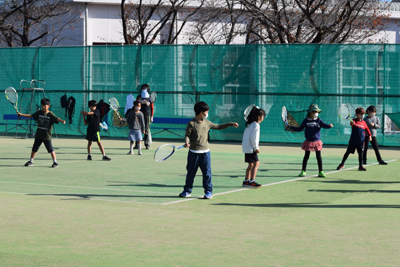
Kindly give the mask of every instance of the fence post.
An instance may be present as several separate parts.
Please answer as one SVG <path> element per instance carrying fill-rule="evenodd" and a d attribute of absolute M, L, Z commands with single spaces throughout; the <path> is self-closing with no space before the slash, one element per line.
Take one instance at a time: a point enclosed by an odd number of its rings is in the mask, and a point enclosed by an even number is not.
<path fill-rule="evenodd" d="M 386 44 L 384 44 L 383 62 L 384 66 L 383 65 L 384 74 L 383 78 L 384 78 L 383 84 L 383 88 L 382 92 L 383 96 L 382 105 L 382 123 L 383 127 L 381 127 L 382 129 L 382 145 L 385 145 L 385 116 L 385 105 L 386 99 L 385 95 L 386 89 L 386 80 L 387 82 L 386 75 L 387 77 L 386 68 Z"/>

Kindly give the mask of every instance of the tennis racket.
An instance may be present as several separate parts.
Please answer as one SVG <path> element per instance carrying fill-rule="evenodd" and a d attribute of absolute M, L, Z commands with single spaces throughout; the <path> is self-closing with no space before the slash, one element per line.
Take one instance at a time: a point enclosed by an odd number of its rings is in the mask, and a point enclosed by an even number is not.
<path fill-rule="evenodd" d="M 284 106 L 283 105 L 281 112 L 281 118 L 284 123 L 284 129 L 288 131 L 289 129 L 289 125 L 287 117 L 287 108 Z"/>
<path fill-rule="evenodd" d="M 17 108 L 18 96 L 18 95 L 16 91 L 13 87 L 7 87 L 9 88 L 5 89 L 5 95 L 8 101 L 12 104 L 15 109 L 18 114 L 19 112 Z M 20 119 L 20 116 L 17 117 Z"/>
<path fill-rule="evenodd" d="M 116 113 L 119 119 L 121 120 L 121 117 L 119 111 L 119 104 L 116 98 L 113 97 L 109 99 L 109 103 L 111 107 Z"/>
<path fill-rule="evenodd" d="M 150 102 L 152 103 L 156 102 L 157 97 L 157 93 L 153 91 L 152 93 L 151 91 L 150 98 Z"/>
<path fill-rule="evenodd" d="M 177 147 L 171 144 L 165 144 L 161 146 L 155 151 L 154 158 L 154 160 L 157 162 L 161 162 L 166 160 L 173 155 L 175 151 L 185 147 L 185 145 L 180 145 L 182 146 Z"/>
<path fill-rule="evenodd" d="M 337 111 L 338 115 L 341 119 L 345 119 L 351 121 L 353 121 L 353 118 L 355 118 L 355 108 L 350 104 L 341 104 L 338 109 Z"/>
<path fill-rule="evenodd" d="M 244 118 L 247 122 L 248 119 L 248 115 L 249 116 L 254 106 L 255 108 L 255 105 L 253 104 L 250 105 L 245 109 L 244 114 Z"/>

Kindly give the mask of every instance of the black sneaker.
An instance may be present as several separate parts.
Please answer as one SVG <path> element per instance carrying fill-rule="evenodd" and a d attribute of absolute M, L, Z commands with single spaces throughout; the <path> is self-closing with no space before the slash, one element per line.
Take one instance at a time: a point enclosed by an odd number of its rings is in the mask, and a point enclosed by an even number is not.
<path fill-rule="evenodd" d="M 389 163 L 384 162 L 386 161 L 381 160 L 379 163 L 379 165 L 387 165 Z"/>
<path fill-rule="evenodd" d="M 358 168 L 358 171 L 367 171 L 365 170 L 367 169 L 362 166 Z"/>
<path fill-rule="evenodd" d="M 250 185 L 250 181 L 248 180 L 244 180 L 246 181 L 243 181 L 242 187 L 248 187 Z"/>
<path fill-rule="evenodd" d="M 262 185 L 258 183 L 253 180 L 254 181 L 250 181 L 248 187 L 251 188 L 258 188 L 262 186 Z"/>
<path fill-rule="evenodd" d="M 92 156 L 90 155 L 88 155 L 87 158 L 87 160 L 92 160 Z"/>
<path fill-rule="evenodd" d="M 50 167 L 54 168 L 58 167 L 58 163 L 57 162 L 53 162 L 52 166 Z"/>
<path fill-rule="evenodd" d="M 26 167 L 31 166 L 34 164 L 30 161 L 26 162 L 27 163 L 23 166 L 28 166 Z"/>
<path fill-rule="evenodd" d="M 341 170 L 345 165 L 344 164 L 340 164 L 337 168 L 337 170 Z"/>
<path fill-rule="evenodd" d="M 106 156 L 103 156 L 102 160 L 105 161 L 109 161 L 112 159 Z"/>

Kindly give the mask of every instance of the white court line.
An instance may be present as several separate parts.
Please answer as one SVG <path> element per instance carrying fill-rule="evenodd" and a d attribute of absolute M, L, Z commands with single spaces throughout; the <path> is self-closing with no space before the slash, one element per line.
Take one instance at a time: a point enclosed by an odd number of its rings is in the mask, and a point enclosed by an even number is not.
<path fill-rule="evenodd" d="M 21 165 L 13 167 L 4 167 L 0 168 L 0 170 L 4 169 L 19 168 L 30 168 L 34 167 L 39 166 L 39 167 L 48 165 L 50 169 L 50 165 L 51 166 L 49 162 L 53 163 L 51 158 L 49 158 L 48 163 L 45 164 L 45 163 L 36 164 L 36 163 L 32 166 L 31 167 L 27 167 L 23 165 Z M 75 163 L 79 162 L 83 162 L 83 161 L 87 162 L 86 158 L 81 160 L 75 161 L 69 161 L 65 162 L 64 160 L 61 160 L 61 166 L 63 166 L 65 164 Z M 128 157 L 132 155 L 120 155 L 122 156 L 117 156 L 112 158 L 112 159 L 116 159 L 124 157 Z M 91 160 L 94 162 L 103 161 L 101 160 Z M 59 163 L 60 165 L 60 161 L 56 161 Z M 42 161 L 42 159 L 39 160 Z M 145 155 L 144 153 L 143 155 Z"/>
<path fill-rule="evenodd" d="M 280 184 L 295 181 L 313 177 L 317 177 L 319 175 L 313 175 L 311 176 L 301 177 L 294 179 L 288 180 L 262 185 L 262 187 L 265 187 Z M 188 199 L 179 200 L 165 203 L 161 203 L 160 205 L 166 205 L 179 203 L 194 200 L 199 198 L 186 198 Z M 214 194 L 212 195 L 215 196 L 227 194 L 241 191 L 253 189 L 251 188 L 242 188 L 240 189 Z M 325 174 L 331 174 L 339 172 L 341 172 L 358 168 L 358 165 L 357 167 L 353 167 L 345 169 L 333 171 Z M 370 166 L 379 164 L 378 162 L 376 163 L 365 165 L 366 166 Z M 395 159 L 387 161 L 387 162 L 391 162 L 396 161 L 396 159 Z"/>
<path fill-rule="evenodd" d="M 66 198 L 75 198 L 81 200 L 93 200 L 100 201 L 115 202 L 126 203 L 143 204 L 160 205 L 160 203 L 140 202 L 132 201 L 112 200 L 102 198 L 92 197 L 88 199 L 82 199 L 82 197 L 76 196 L 60 196 L 48 194 L 42 194 L 37 195 L 33 194 L 16 192 L 8 192 L 0 191 L 0 194 L 13 194 L 29 196 L 42 196 L 47 197 Z"/>
<path fill-rule="evenodd" d="M 44 184 L 30 183 L 16 182 L 4 181 L 0 181 L 0 183 L 17 184 L 27 185 L 44 186 L 56 187 L 69 188 L 87 189 L 98 190 L 105 190 L 116 191 L 133 192 L 148 193 L 167 194 L 175 195 L 175 193 L 158 192 L 150 191 L 130 190 L 119 189 L 109 188 L 95 188 L 91 187 L 71 186 L 64 185 Z"/>
<path fill-rule="evenodd" d="M 123 191 L 132 192 L 150 193 L 165 194 L 170 194 L 174 195 L 177 193 L 155 192 L 150 191 L 128 190 L 121 189 L 99 188 L 86 187 L 72 186 L 68 186 L 47 184 L 43 184 L 27 183 L 18 182 L 0 181 L 0 183 L 23 184 L 29 185 L 46 186 L 73 188 L 89 189 L 98 190 Z M 196 198 L 197 197 L 188 198 L 170 202 L 164 203 L 136 202 L 132 201 L 110 200 L 96 197 L 92 197 L 87 200 L 107 201 L 112 202 L 117 202 L 132 203 L 145 204 L 166 205 L 179 203 L 193 200 L 197 199 L 202 196 L 200 195 Z M 268 184 L 262 185 L 263 187 L 295 181 L 313 177 L 317 177 L 319 175 L 313 175 L 311 176 L 301 177 L 294 179 L 277 182 Z M 246 190 L 250 190 L 252 188 L 242 188 L 240 189 L 219 193 L 212 195 L 215 196 L 222 195 Z M 357 168 L 359 167 L 352 167 L 347 169 L 337 170 L 325 174 L 330 174 L 334 173 L 341 172 Z M 0 193 L 21 194 L 26 195 L 30 195 L 29 193 L 25 193 L 5 192 L 0 191 Z M 364 166 L 370 166 L 380 164 L 378 163 L 375 163 L 366 165 Z M 63 196 L 55 196 L 50 194 L 45 196 L 57 197 L 59 198 Z M 387 161 L 387 162 L 391 162 L 396 161 L 396 159 Z M 73 196 L 64 196 L 67 197 L 75 197 Z M 81 197 L 76 196 L 79 200 Z"/>

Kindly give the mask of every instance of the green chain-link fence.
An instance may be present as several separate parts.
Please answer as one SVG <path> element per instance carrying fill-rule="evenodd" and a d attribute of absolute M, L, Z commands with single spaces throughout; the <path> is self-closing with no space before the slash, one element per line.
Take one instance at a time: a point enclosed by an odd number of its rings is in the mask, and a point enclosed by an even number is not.
<path fill-rule="evenodd" d="M 14 87 L 21 97 L 20 80 L 45 80 L 45 93 L 52 103 L 51 111 L 65 119 L 65 110 L 60 107 L 61 95 L 73 96 L 76 100 L 75 113 L 71 124 L 56 126 L 57 134 L 74 135 L 83 135 L 86 131 L 80 112 L 87 109 L 87 101 L 91 99 L 108 101 L 111 96 L 118 99 L 123 115 L 127 94 L 139 95 L 140 84 L 146 83 L 158 94 L 154 117 L 171 118 L 190 118 L 194 116 L 193 105 L 198 101 L 205 101 L 210 105 L 209 119 L 217 124 L 236 120 L 240 125 L 239 129 L 232 128 L 222 131 L 210 131 L 211 140 L 228 140 L 241 141 L 244 128 L 243 110 L 252 102 L 264 109 L 267 115 L 261 126 L 261 142 L 298 143 L 305 139 L 302 133 L 285 132 L 280 118 L 281 109 L 284 104 L 295 119 L 301 122 L 309 105 L 316 102 L 322 110 L 320 116 L 325 122 L 334 124 L 334 128 L 322 131 L 322 141 L 327 144 L 347 144 L 351 128 L 347 122 L 339 119 L 336 112 L 341 103 L 350 103 L 356 107 L 376 106 L 382 126 L 378 133 L 378 142 L 383 145 L 400 146 L 399 124 L 400 110 L 400 46 L 393 45 L 298 45 L 180 45 L 66 47 L 20 48 L 0 48 L 1 88 Z M 0 132 L 5 130 L 3 114 L 15 114 L 14 109 L 3 96 L 1 102 Z M 110 126 L 109 130 L 100 135 L 114 137 L 128 137 L 128 127 Z M 163 131 L 152 138 L 180 138 L 167 131 Z M 184 125 L 168 125 L 152 124 L 153 128 L 184 128 Z M 22 109 L 30 100 L 20 100 Z M 34 103 L 39 104 L 40 98 L 38 93 Z M 177 133 L 182 135 L 185 131 L 176 129 Z M 112 111 L 108 122 L 112 124 Z"/>

